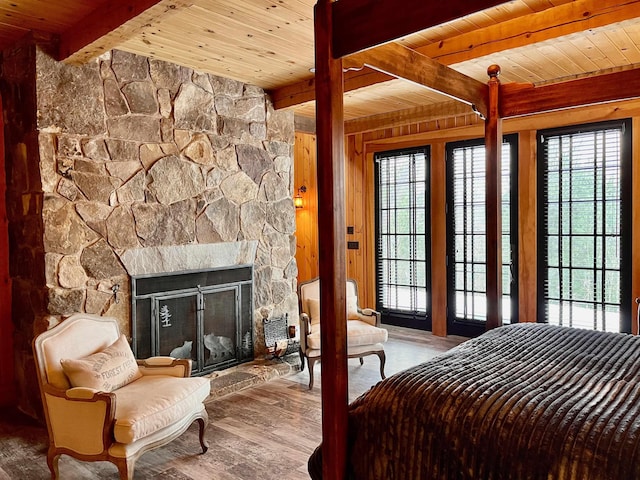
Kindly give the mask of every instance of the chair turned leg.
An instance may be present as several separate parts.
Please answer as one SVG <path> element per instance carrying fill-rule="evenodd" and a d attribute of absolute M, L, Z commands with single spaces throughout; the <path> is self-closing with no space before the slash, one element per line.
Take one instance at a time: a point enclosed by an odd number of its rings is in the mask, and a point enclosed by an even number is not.
<path fill-rule="evenodd" d="M 308 361 L 309 376 L 310 380 L 309 383 L 309 387 L 310 391 L 313 387 L 314 381 L 314 366 L 316 361 L 317 360 L 313 358 L 309 358 Z"/>
<path fill-rule="evenodd" d="M 198 418 L 197 421 L 199 425 L 199 439 L 202 450 L 202 454 L 206 453 L 209 447 L 208 443 L 205 437 L 205 431 L 207 424 L 207 423 L 206 419 L 200 418 Z"/>
<path fill-rule="evenodd" d="M 58 462 L 60 455 L 55 453 L 55 449 L 49 448 L 47 455 L 47 462 L 49 469 L 51 473 L 51 480 L 57 480 L 59 477 Z"/>
<path fill-rule="evenodd" d="M 386 360 L 386 355 L 384 351 L 381 351 L 376 354 L 379 356 L 380 360 L 380 374 L 382 379 L 385 379 L 386 377 L 384 372 L 384 368 Z"/>

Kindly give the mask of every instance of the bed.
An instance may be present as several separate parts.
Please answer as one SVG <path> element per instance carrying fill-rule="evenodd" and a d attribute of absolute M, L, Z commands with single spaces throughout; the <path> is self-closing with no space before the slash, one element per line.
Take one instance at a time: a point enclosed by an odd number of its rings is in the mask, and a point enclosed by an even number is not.
<path fill-rule="evenodd" d="M 516 324 L 495 329 L 466 342 L 433 360 L 399 373 L 380 382 L 349 405 L 348 478 L 362 479 L 548 479 L 561 480 L 640 479 L 640 338 L 629 335 L 599 332 L 538 324 Z M 309 459 L 309 472 L 314 480 L 321 478 L 321 445 Z"/>

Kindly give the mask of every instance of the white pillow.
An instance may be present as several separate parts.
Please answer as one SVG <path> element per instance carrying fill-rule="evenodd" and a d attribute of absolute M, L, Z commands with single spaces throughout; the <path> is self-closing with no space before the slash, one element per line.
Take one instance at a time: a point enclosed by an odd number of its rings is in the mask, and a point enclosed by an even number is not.
<path fill-rule="evenodd" d="M 312 325 L 316 325 L 320 323 L 320 311 L 319 300 L 311 298 L 307 300 L 308 314 L 310 318 Z"/>
<path fill-rule="evenodd" d="M 123 333 L 113 344 L 101 351 L 79 359 L 60 359 L 63 370 L 73 387 L 85 387 L 107 392 L 113 391 L 143 376 L 139 369 L 135 358 L 124 334 Z"/>
<path fill-rule="evenodd" d="M 360 319 L 357 308 L 357 298 L 354 294 L 353 296 L 348 296 L 347 299 L 347 319 L 351 320 L 352 319 Z"/>
<path fill-rule="evenodd" d="M 320 311 L 319 300 L 311 298 L 307 300 L 308 314 L 311 320 L 311 324 L 315 325 L 320 323 Z M 357 308 L 357 296 L 351 296 L 347 298 L 347 320 L 360 319 Z"/>

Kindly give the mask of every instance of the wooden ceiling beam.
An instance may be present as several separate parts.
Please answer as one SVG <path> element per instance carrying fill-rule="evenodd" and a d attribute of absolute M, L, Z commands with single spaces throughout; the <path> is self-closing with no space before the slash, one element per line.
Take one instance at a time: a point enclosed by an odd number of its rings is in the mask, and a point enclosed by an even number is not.
<path fill-rule="evenodd" d="M 415 123 L 427 122 L 465 115 L 472 113 L 471 108 L 467 105 L 457 101 L 443 102 L 390 112 L 368 116 L 346 121 L 344 128 L 346 135 L 389 128 L 399 127 Z"/>
<path fill-rule="evenodd" d="M 101 2 L 99 7 L 94 10 L 60 35 L 57 60 L 72 64 L 82 64 L 116 47 L 139 32 L 150 24 L 155 23 L 165 16 L 189 6 L 192 2 L 184 0 L 135 0 Z"/>
<path fill-rule="evenodd" d="M 539 86 L 518 83 L 502 84 L 500 88 L 500 116 L 506 118 L 590 105 L 615 101 L 640 98 L 640 68 L 571 80 L 559 83 Z"/>
<path fill-rule="evenodd" d="M 450 65 L 463 62 L 508 49 L 516 48 L 574 33 L 640 17 L 640 2 L 629 0 L 577 0 L 572 2 L 500 23 L 482 28 L 447 39 L 415 48 L 416 51 L 445 65 Z M 270 92 L 276 109 L 290 107 L 315 100 L 314 79 L 308 79 Z M 344 88 L 346 92 L 391 80 L 391 76 L 366 68 L 361 71 L 346 71 Z"/>
<path fill-rule="evenodd" d="M 357 65 L 363 64 L 394 77 L 408 80 L 472 106 L 484 115 L 486 111 L 487 99 L 487 85 L 463 74 L 402 45 L 395 43 L 390 43 L 352 55 L 344 59 L 345 64 L 351 65 L 355 63 Z"/>
<path fill-rule="evenodd" d="M 522 47 L 583 31 L 602 27 L 627 20 L 640 17 L 640 2 L 632 0 L 578 0 L 485 27 L 434 43 L 415 48 L 418 52 L 435 59 L 446 65 L 450 65 L 511 49 Z"/>
<path fill-rule="evenodd" d="M 400 7 L 396 0 L 350 0 L 332 2 L 333 28 L 333 48 L 336 59 L 401 37 L 505 3 L 505 0 L 452 0 L 433 2 L 422 0 L 404 0 Z"/>

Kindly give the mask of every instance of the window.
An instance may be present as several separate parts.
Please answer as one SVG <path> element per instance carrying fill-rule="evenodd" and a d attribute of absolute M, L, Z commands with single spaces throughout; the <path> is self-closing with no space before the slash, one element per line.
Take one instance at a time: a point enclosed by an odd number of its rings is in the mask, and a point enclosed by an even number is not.
<path fill-rule="evenodd" d="M 377 271 L 377 308 L 382 314 L 383 322 L 391 324 L 431 330 L 430 313 L 430 288 L 429 281 L 430 265 L 428 253 L 430 249 L 429 236 L 430 232 L 429 203 L 429 152 L 427 148 L 381 153 L 376 155 L 376 208 L 377 216 L 376 227 L 377 249 L 376 267 Z"/>
<path fill-rule="evenodd" d="M 559 325 L 598 330 L 630 332 L 631 226 L 631 125 L 629 121 L 616 122 L 540 132 L 538 136 L 538 243 L 539 247 L 538 264 L 538 321 Z"/>
<path fill-rule="evenodd" d="M 448 333 L 471 336 L 484 332 L 486 321 L 486 201 L 485 181 L 486 177 L 486 155 L 483 139 L 447 144 L 447 193 Z M 505 137 L 502 149 L 502 258 L 503 324 L 517 320 L 517 136 Z"/>

